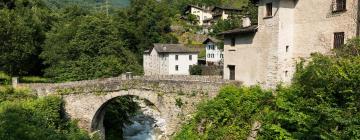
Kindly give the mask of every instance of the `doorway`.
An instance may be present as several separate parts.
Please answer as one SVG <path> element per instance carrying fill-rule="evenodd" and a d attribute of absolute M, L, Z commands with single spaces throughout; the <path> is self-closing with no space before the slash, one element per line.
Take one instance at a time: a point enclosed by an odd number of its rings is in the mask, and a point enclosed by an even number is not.
<path fill-rule="evenodd" d="M 230 71 L 229 80 L 235 80 L 235 66 L 233 65 L 228 65 L 229 71 Z"/>

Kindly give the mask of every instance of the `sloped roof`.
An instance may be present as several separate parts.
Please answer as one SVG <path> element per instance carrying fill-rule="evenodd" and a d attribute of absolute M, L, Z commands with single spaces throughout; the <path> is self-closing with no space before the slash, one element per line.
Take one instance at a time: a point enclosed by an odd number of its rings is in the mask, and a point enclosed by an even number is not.
<path fill-rule="evenodd" d="M 216 9 L 228 10 L 235 11 L 242 11 L 242 10 L 238 8 L 228 7 L 216 6 L 211 10 L 214 11 Z"/>
<path fill-rule="evenodd" d="M 221 41 L 217 39 L 212 37 L 208 37 L 207 39 L 203 41 L 203 44 L 207 44 L 210 40 L 211 41 L 215 43 L 217 43 L 221 42 Z"/>
<path fill-rule="evenodd" d="M 219 34 L 220 35 L 235 34 L 248 33 L 257 32 L 258 27 L 257 25 L 253 25 L 248 27 L 243 28 L 245 27 L 238 28 L 231 30 L 225 31 Z"/>
<path fill-rule="evenodd" d="M 154 49 L 159 53 L 198 53 L 199 51 L 198 49 L 189 47 L 184 45 L 185 44 L 161 44 L 157 43 L 155 44 L 154 45 Z"/>

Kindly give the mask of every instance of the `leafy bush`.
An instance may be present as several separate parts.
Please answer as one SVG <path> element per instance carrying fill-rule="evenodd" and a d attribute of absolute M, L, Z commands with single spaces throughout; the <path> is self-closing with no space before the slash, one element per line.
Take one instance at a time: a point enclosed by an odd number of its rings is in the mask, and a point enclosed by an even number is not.
<path fill-rule="evenodd" d="M 341 57 L 358 56 L 360 56 L 360 38 L 358 37 L 356 38 L 355 38 L 348 40 L 347 44 L 343 45 L 342 47 L 338 48 L 335 49 L 336 55 Z"/>
<path fill-rule="evenodd" d="M 198 110 L 193 120 L 189 123 L 184 126 L 180 133 L 176 135 L 175 139 L 179 140 L 188 139 L 246 139 L 248 135 L 251 128 L 252 123 L 256 120 L 261 118 L 262 114 L 266 114 L 271 106 L 272 101 L 274 98 L 271 92 L 262 90 L 258 87 L 250 87 L 252 88 L 229 86 L 222 89 L 219 94 L 215 99 L 201 104 L 198 108 Z"/>
<path fill-rule="evenodd" d="M 288 88 L 282 88 L 278 89 L 278 94 L 276 102 L 276 106 L 273 111 L 268 117 L 268 122 L 276 122 L 269 125 L 265 125 L 265 129 L 262 133 L 262 138 L 266 138 L 271 136 L 278 138 L 285 134 L 295 139 L 360 139 L 360 112 L 359 114 L 360 106 L 360 57 L 339 58 L 315 54 L 311 62 L 306 66 L 300 65 L 295 76 L 295 80 L 292 86 Z"/>
<path fill-rule="evenodd" d="M 192 65 L 190 68 L 190 74 L 193 75 L 202 75 L 202 70 L 201 66 L 197 65 Z"/>
<path fill-rule="evenodd" d="M 27 93 L 26 90 L 15 90 L 8 87 L 2 87 L 0 91 L 1 98 L 0 103 L 0 139 L 13 140 L 32 140 L 36 139 L 47 140 L 62 140 L 67 139 L 86 140 L 90 139 L 86 132 L 79 129 L 74 123 L 67 120 L 61 115 L 63 102 L 59 97 L 51 96 L 52 97 L 38 98 L 33 95 Z"/>
<path fill-rule="evenodd" d="M 297 71 L 292 85 L 287 87 L 280 86 L 273 91 L 276 95 L 274 97 L 270 91 L 264 91 L 259 88 L 243 88 L 229 87 L 222 89 L 219 95 L 215 99 L 202 104 L 192 121 L 185 125 L 175 139 L 245 139 L 249 136 L 251 124 L 256 120 L 262 123 L 262 127 L 258 134 L 257 139 L 360 139 L 360 87 L 360 57 L 356 55 L 350 55 L 326 56 L 318 54 L 314 54 L 311 61 L 306 65 L 300 63 L 297 67 Z"/>
<path fill-rule="evenodd" d="M 9 84 L 11 80 L 11 76 L 10 76 L 4 72 L 0 71 L 0 85 L 3 84 Z"/>

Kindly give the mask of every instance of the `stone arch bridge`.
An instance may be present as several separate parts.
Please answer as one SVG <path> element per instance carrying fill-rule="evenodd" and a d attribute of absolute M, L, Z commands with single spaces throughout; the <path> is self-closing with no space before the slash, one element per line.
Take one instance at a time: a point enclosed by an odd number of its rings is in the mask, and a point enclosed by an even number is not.
<path fill-rule="evenodd" d="M 192 113 L 195 111 L 197 104 L 204 100 L 215 97 L 218 93 L 221 87 L 227 84 L 233 84 L 240 85 L 240 83 L 223 80 L 218 76 L 160 76 L 126 77 L 120 77 L 92 80 L 62 83 L 44 84 L 17 84 L 17 87 L 24 87 L 29 88 L 35 92 L 38 96 L 60 95 L 65 102 L 65 110 L 67 117 L 77 120 L 80 127 L 90 132 L 96 132 L 100 131 L 104 135 L 104 129 L 102 124 L 104 115 L 104 109 L 107 103 L 116 97 L 125 96 L 136 96 L 147 100 L 154 104 L 161 114 L 161 117 L 165 119 L 166 126 L 165 136 L 171 136 L 176 131 L 185 120 L 190 118 Z M 180 101 L 184 104 L 181 106 L 175 104 Z"/>

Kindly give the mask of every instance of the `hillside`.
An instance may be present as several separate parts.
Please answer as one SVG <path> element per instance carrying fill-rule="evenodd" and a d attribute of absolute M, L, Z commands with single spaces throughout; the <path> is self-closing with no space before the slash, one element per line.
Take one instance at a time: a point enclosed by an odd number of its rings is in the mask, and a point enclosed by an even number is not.
<path fill-rule="evenodd" d="M 67 5 L 78 5 L 88 7 L 94 7 L 98 6 L 102 4 L 105 4 L 105 0 L 44 0 L 50 7 L 55 8 L 59 8 L 63 7 Z M 108 2 L 111 7 L 125 7 L 129 5 L 130 4 L 130 0 L 109 0 Z"/>

